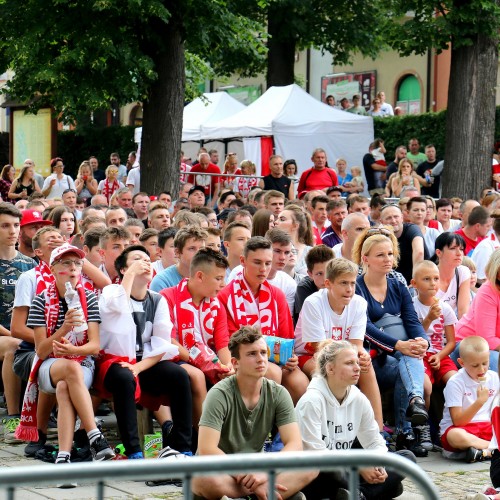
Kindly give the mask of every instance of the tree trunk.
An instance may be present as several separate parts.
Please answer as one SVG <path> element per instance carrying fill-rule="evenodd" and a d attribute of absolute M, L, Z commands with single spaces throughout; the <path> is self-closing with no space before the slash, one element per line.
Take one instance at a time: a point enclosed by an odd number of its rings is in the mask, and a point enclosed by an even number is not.
<path fill-rule="evenodd" d="M 286 17 L 292 15 L 286 5 L 283 7 L 273 4 L 269 7 L 268 14 L 268 32 L 269 34 L 268 47 L 267 89 L 273 86 L 286 86 L 294 83 L 295 45 L 296 47 L 294 33 L 289 34 L 287 28 Z"/>
<path fill-rule="evenodd" d="M 175 198 L 179 190 L 180 159 L 183 113 L 185 89 L 185 66 L 184 45 L 181 34 L 181 24 L 172 17 L 169 22 L 164 33 L 164 50 L 154 56 L 155 68 L 159 77 L 151 87 L 148 98 L 143 104 L 143 120 L 141 150 L 141 190 L 153 195 L 157 195 L 164 190 L 169 190 Z"/>
<path fill-rule="evenodd" d="M 459 196 L 463 199 L 478 199 L 482 188 L 491 185 L 492 169 L 491 165 L 495 126 L 495 102 L 498 62 L 497 39 L 482 35 L 478 35 L 473 45 L 452 49 L 446 125 L 446 143 L 445 166 L 443 176 L 443 197 Z"/>

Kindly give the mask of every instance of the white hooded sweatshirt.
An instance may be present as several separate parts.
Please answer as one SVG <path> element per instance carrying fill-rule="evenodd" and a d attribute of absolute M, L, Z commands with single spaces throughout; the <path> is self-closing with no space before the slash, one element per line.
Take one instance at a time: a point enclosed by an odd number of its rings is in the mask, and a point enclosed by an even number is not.
<path fill-rule="evenodd" d="M 304 450 L 320 451 L 327 450 L 346 450 L 351 448 L 353 441 L 357 437 L 364 449 L 378 450 L 383 453 L 387 452 L 386 444 L 379 432 L 379 428 L 369 401 L 355 385 L 350 387 L 344 401 L 340 404 L 329 388 L 326 380 L 322 377 L 314 377 L 310 383 L 306 392 L 296 406 L 296 415 L 301 432 Z"/>

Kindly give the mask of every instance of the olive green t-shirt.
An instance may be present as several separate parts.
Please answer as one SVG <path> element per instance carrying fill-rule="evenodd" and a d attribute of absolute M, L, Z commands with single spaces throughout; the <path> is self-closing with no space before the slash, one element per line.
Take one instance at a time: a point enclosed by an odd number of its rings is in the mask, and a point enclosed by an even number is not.
<path fill-rule="evenodd" d="M 203 411 L 199 425 L 209 427 L 221 432 L 219 447 L 225 454 L 261 452 L 266 439 L 274 425 L 279 427 L 296 421 L 292 399 L 286 389 L 272 381 L 263 378 L 260 400 L 253 410 L 248 410 L 243 401 L 236 380 L 236 374 L 216 384 L 209 392 L 203 406 Z"/>

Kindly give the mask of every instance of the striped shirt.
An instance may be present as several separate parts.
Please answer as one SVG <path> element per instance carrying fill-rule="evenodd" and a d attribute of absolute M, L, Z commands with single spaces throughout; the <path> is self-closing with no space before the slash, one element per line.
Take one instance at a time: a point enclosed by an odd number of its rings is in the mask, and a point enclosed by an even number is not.
<path fill-rule="evenodd" d="M 42 292 L 34 298 L 32 305 L 31 305 L 27 322 L 27 326 L 31 328 L 46 326 L 45 313 L 45 306 L 46 302 L 45 297 L 45 292 Z M 100 318 L 97 298 L 93 292 L 86 290 L 85 291 L 87 302 L 87 307 L 88 317 L 87 322 L 93 322 L 100 323 Z M 59 298 L 59 311 L 56 329 L 57 330 L 63 325 L 66 313 L 68 309 L 64 296 Z"/>

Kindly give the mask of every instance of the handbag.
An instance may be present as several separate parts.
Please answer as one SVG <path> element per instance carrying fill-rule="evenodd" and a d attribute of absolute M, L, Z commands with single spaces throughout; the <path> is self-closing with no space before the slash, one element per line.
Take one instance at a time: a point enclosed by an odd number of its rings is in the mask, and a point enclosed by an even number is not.
<path fill-rule="evenodd" d="M 374 322 L 374 325 L 386 334 L 397 340 L 405 341 L 409 339 L 402 320 L 400 316 L 393 315 L 386 312 L 378 321 Z"/>

